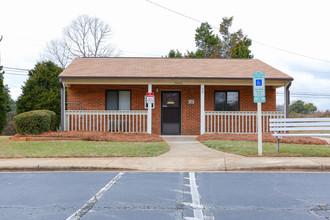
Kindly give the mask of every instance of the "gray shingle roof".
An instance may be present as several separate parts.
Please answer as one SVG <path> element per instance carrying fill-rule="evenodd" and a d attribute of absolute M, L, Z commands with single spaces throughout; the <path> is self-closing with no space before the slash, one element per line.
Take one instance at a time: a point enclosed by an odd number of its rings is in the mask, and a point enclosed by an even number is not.
<path fill-rule="evenodd" d="M 266 79 L 281 80 L 286 80 L 290 81 L 294 79 L 286 74 L 257 59 L 188 59 L 178 58 L 174 59 L 166 58 L 125 58 L 118 57 L 114 58 L 77 58 L 58 76 L 61 78 L 163 78 L 216 79 L 248 79 L 252 78 L 252 73 L 258 71 L 264 71 L 265 73 Z"/>

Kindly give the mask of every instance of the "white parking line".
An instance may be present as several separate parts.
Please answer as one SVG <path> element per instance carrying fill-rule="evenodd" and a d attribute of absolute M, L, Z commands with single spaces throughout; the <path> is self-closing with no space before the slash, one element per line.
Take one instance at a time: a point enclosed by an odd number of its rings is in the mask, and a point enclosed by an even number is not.
<path fill-rule="evenodd" d="M 123 174 L 124 176 L 124 172 L 121 172 L 118 174 L 106 185 L 97 193 L 83 206 L 69 217 L 65 220 L 78 220 L 86 214 L 87 214 L 89 210 L 93 208 L 93 207 L 104 194 L 120 179 Z"/>
<path fill-rule="evenodd" d="M 190 188 L 192 198 L 192 202 L 191 206 L 193 207 L 194 219 L 199 220 L 204 220 L 203 212 L 202 209 L 203 208 L 200 203 L 200 196 L 197 188 L 199 187 L 196 184 L 195 174 L 194 172 L 190 172 L 189 174 Z"/>

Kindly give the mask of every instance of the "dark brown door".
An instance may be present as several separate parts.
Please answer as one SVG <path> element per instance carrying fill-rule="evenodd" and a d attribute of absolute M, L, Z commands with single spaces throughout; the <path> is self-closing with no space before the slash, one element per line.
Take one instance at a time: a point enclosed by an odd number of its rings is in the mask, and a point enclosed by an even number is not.
<path fill-rule="evenodd" d="M 164 135 L 180 135 L 181 133 L 181 92 L 174 91 L 164 91 L 162 92 L 161 113 L 161 133 Z"/>

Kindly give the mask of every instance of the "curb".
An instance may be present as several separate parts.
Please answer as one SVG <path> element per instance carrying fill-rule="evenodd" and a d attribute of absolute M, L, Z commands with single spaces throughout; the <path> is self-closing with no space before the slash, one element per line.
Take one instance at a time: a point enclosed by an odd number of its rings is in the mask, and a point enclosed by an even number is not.
<path fill-rule="evenodd" d="M 123 171 L 140 171 L 136 169 L 124 168 L 102 167 L 84 166 L 29 166 L 31 167 L 27 166 L 25 167 L 0 167 L 0 172 L 37 172 L 52 171 L 56 172 L 57 171 L 112 171 L 116 172 Z"/>
<path fill-rule="evenodd" d="M 12 166 L 4 167 L 0 167 L 0 172 L 43 172 L 47 171 L 51 172 L 62 171 L 102 171 L 117 172 L 121 171 L 132 172 L 241 172 L 239 171 L 248 172 L 283 172 L 287 171 L 298 172 L 330 172 L 330 165 L 322 166 L 324 165 L 306 166 L 298 166 L 292 165 L 294 166 L 279 166 L 247 167 L 236 167 L 224 169 L 217 170 L 217 169 L 182 169 L 162 169 L 160 168 L 152 170 L 148 169 L 142 169 L 124 168 L 112 167 L 90 166 L 32 166 L 16 167 Z"/>
<path fill-rule="evenodd" d="M 265 172 L 270 171 L 296 171 L 319 172 L 330 172 L 330 167 L 316 166 L 298 166 L 292 165 L 294 166 L 275 166 L 257 167 L 243 167 L 231 168 L 227 168 L 228 173 L 229 172 L 234 171 L 261 171 Z"/>

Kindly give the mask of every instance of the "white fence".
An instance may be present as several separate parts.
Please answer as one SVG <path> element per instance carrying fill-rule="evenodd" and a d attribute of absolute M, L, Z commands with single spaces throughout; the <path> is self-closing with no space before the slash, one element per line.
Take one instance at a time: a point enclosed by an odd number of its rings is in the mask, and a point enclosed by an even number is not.
<path fill-rule="evenodd" d="M 89 131 L 112 132 L 116 132 L 139 133 L 147 133 L 147 110 L 104 110 L 100 111 L 96 110 L 65 110 L 65 131 Z"/>
<path fill-rule="evenodd" d="M 247 111 L 235 111 L 231 112 L 225 111 L 226 112 L 216 111 L 205 111 L 205 133 L 227 133 L 238 134 L 257 133 L 257 112 Z M 262 132 L 270 132 L 269 127 L 269 118 L 285 118 L 284 112 L 262 112 Z"/>

